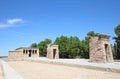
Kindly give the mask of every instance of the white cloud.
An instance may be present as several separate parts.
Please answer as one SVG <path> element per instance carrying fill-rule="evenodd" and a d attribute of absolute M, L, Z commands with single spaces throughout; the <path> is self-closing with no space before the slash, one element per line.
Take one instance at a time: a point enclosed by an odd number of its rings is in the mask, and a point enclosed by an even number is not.
<path fill-rule="evenodd" d="M 15 18 L 13 19 L 9 19 L 4 23 L 0 23 L 0 28 L 9 27 L 13 26 L 14 24 L 24 22 L 22 21 L 24 20 Z"/>
<path fill-rule="evenodd" d="M 12 24 L 22 22 L 24 21 L 22 19 L 18 19 L 14 18 L 16 19 L 8 19 L 7 22 L 8 24 Z"/>

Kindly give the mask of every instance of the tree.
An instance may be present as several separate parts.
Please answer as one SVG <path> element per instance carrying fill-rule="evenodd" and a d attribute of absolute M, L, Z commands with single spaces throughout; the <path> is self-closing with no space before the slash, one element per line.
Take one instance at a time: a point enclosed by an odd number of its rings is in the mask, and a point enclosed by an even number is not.
<path fill-rule="evenodd" d="M 67 52 L 68 48 L 68 37 L 66 36 L 60 36 L 62 37 L 57 37 L 54 43 L 55 44 L 59 45 L 59 54 L 61 58 L 68 58 L 68 50 Z"/>
<path fill-rule="evenodd" d="M 111 44 L 112 48 L 113 56 L 116 60 L 117 56 L 117 44 L 116 43 L 112 46 Z"/>
<path fill-rule="evenodd" d="M 86 40 L 82 40 L 80 46 L 81 44 L 80 48 L 81 46 L 80 56 L 83 58 L 89 58 L 89 41 L 85 39 Z"/>
<path fill-rule="evenodd" d="M 37 48 L 37 44 L 36 43 L 32 43 L 30 47 L 35 48 Z"/>
<path fill-rule="evenodd" d="M 69 40 L 68 48 L 69 58 L 75 58 L 80 56 L 80 41 L 78 37 L 77 36 L 73 37 L 71 36 L 69 39 Z"/>
<path fill-rule="evenodd" d="M 112 39 L 115 39 L 116 45 L 116 58 L 119 59 L 120 59 L 120 24 L 117 26 L 116 26 L 114 30 L 116 35 L 118 35 Z"/>
<path fill-rule="evenodd" d="M 120 24 L 117 26 L 116 26 L 114 30 L 115 30 L 115 34 L 119 37 L 120 37 Z"/>
<path fill-rule="evenodd" d="M 75 58 L 79 56 L 80 54 L 80 41 L 78 37 L 77 36 L 73 37 L 74 36 L 69 37 L 65 36 L 60 36 L 62 37 L 57 37 L 54 43 L 55 44 L 59 45 L 60 57 L 63 58 Z"/>
<path fill-rule="evenodd" d="M 98 36 L 99 33 L 95 33 L 94 31 L 90 31 L 87 33 L 87 37 L 91 36 L 94 37 Z"/>
<path fill-rule="evenodd" d="M 40 51 L 39 52 L 41 56 L 46 56 L 47 52 L 47 44 L 50 44 L 52 41 L 49 39 L 45 39 L 45 40 L 40 42 L 39 44 L 38 42 L 38 47 Z"/>

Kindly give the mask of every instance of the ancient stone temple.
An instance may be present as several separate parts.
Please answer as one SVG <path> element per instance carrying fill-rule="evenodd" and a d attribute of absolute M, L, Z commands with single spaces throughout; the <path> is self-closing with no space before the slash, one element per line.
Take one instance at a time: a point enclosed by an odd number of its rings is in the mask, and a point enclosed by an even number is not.
<path fill-rule="evenodd" d="M 47 58 L 52 59 L 59 59 L 59 52 L 58 45 L 50 44 L 48 44 L 47 47 Z"/>
<path fill-rule="evenodd" d="M 90 57 L 90 61 L 93 62 L 105 62 L 103 63 L 109 62 L 113 62 L 113 57 L 112 52 L 111 45 L 109 41 L 110 36 L 101 34 L 99 34 L 98 37 L 90 37 L 89 41 L 90 41 L 89 45 Z"/>
<path fill-rule="evenodd" d="M 30 48 L 20 47 L 22 48 L 18 48 L 14 51 L 9 51 L 9 57 L 39 57 L 39 49 L 37 48 Z"/>

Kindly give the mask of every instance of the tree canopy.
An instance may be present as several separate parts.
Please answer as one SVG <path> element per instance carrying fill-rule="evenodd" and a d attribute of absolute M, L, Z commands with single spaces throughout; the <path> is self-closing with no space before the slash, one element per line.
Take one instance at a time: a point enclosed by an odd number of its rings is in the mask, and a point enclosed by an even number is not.
<path fill-rule="evenodd" d="M 50 44 L 52 41 L 49 39 L 45 39 L 45 40 L 38 43 L 38 45 L 40 56 L 46 56 L 47 52 L 47 44 Z"/>
<path fill-rule="evenodd" d="M 115 34 L 119 37 L 120 37 L 120 24 L 116 26 L 114 30 L 115 30 Z"/>
<path fill-rule="evenodd" d="M 99 33 L 95 33 L 94 31 L 89 31 L 87 34 L 88 37 L 91 36 L 93 37 L 98 36 Z"/>
<path fill-rule="evenodd" d="M 35 48 L 37 47 L 37 44 L 36 43 L 32 43 L 30 47 Z"/>
<path fill-rule="evenodd" d="M 116 37 L 114 37 L 115 41 L 114 48 L 114 54 L 117 59 L 120 59 L 120 24 L 116 26 L 114 30 L 116 35 Z"/>
<path fill-rule="evenodd" d="M 68 50 L 67 52 L 68 48 L 68 40 L 69 40 L 67 36 L 59 36 L 61 37 L 57 37 L 54 43 L 55 44 L 59 45 L 59 49 L 60 55 L 61 58 L 65 58 L 68 57 Z"/>

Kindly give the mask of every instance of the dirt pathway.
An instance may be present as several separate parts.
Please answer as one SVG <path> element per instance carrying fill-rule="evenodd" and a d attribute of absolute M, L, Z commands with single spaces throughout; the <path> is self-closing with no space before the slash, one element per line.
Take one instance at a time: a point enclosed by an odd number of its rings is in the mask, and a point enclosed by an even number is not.
<path fill-rule="evenodd" d="M 71 67 L 59 65 L 57 65 L 42 63 L 31 62 L 25 61 L 9 61 L 8 64 L 12 67 L 22 76 L 26 79 L 120 79 L 120 73 L 116 73 L 103 71 L 88 69 L 81 68 Z"/>

